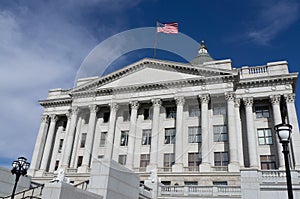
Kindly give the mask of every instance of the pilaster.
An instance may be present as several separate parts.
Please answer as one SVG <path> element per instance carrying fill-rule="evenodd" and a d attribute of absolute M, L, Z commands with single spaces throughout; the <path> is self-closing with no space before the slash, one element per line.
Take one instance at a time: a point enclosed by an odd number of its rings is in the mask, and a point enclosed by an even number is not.
<path fill-rule="evenodd" d="M 240 109 L 240 105 L 241 99 L 239 98 L 235 98 L 234 102 L 235 112 L 236 136 L 237 142 L 238 162 L 239 160 L 240 167 L 244 167 L 244 157 L 243 150 L 244 152 L 243 146 L 242 129 L 241 124 Z"/>

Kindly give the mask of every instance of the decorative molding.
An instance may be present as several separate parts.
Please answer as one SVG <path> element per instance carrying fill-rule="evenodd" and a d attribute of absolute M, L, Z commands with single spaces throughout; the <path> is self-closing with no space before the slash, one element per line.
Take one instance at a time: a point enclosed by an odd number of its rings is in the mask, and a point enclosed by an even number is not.
<path fill-rule="evenodd" d="M 132 109 L 137 110 L 138 109 L 140 104 L 139 103 L 138 101 L 132 101 L 130 102 L 131 108 Z"/>
<path fill-rule="evenodd" d="M 151 101 L 154 107 L 155 106 L 161 106 L 161 99 L 159 99 L 155 98 L 157 99 L 152 99 Z"/>
<path fill-rule="evenodd" d="M 253 106 L 253 97 L 246 97 L 248 98 L 243 98 L 244 105 L 247 107 L 248 106 Z"/>
<path fill-rule="evenodd" d="M 274 105 L 279 105 L 280 104 L 281 96 L 282 95 L 271 95 L 270 98 L 270 102 Z"/>
<path fill-rule="evenodd" d="M 234 101 L 234 106 L 237 108 L 241 107 L 240 106 L 241 99 L 239 98 L 235 98 Z"/>
<path fill-rule="evenodd" d="M 115 102 L 110 103 L 109 105 L 111 109 L 111 111 L 113 111 L 115 112 L 119 109 L 119 105 Z"/>
<path fill-rule="evenodd" d="M 41 120 L 41 121 L 45 123 L 49 121 L 49 116 L 47 115 L 42 115 Z"/>
<path fill-rule="evenodd" d="M 77 106 L 73 106 L 71 110 L 71 114 L 73 115 L 77 115 L 79 111 L 79 107 Z"/>
<path fill-rule="evenodd" d="M 291 93 L 291 94 L 284 95 L 286 103 L 294 103 L 295 99 L 295 93 Z"/>
<path fill-rule="evenodd" d="M 65 114 L 68 120 L 72 119 L 71 118 L 71 115 L 72 111 L 70 108 L 66 114 Z"/>
<path fill-rule="evenodd" d="M 229 93 L 225 93 L 225 97 L 226 101 L 234 101 L 235 97 L 234 93 L 232 92 L 227 92 Z"/>
<path fill-rule="evenodd" d="M 62 98 L 64 99 L 59 99 L 43 100 L 39 101 L 40 105 L 46 108 L 50 107 L 54 107 L 69 106 L 72 104 L 72 99 L 70 98 Z"/>
<path fill-rule="evenodd" d="M 199 96 L 201 103 L 209 103 L 210 98 L 209 94 L 201 94 L 203 95 L 199 95 Z"/>
<path fill-rule="evenodd" d="M 89 105 L 90 112 L 93 113 L 97 113 L 99 110 L 99 106 L 97 105 L 91 104 L 93 105 Z"/>
<path fill-rule="evenodd" d="M 51 114 L 50 117 L 51 120 L 49 121 L 53 122 L 57 122 L 58 118 L 58 116 L 54 114 Z"/>
<path fill-rule="evenodd" d="M 185 102 L 185 98 L 182 96 L 177 96 L 179 97 L 175 97 L 175 99 L 177 106 L 183 106 Z"/>

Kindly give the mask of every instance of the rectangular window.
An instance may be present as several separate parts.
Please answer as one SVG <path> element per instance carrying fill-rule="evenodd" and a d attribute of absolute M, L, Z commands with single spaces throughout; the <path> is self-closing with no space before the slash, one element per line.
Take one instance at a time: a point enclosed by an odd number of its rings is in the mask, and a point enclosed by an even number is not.
<path fill-rule="evenodd" d="M 104 157 L 104 155 L 98 155 L 98 159 L 103 159 Z"/>
<path fill-rule="evenodd" d="M 166 128 L 165 131 L 165 144 L 175 144 L 176 129 L 174 128 Z"/>
<path fill-rule="evenodd" d="M 269 110 L 269 106 L 255 106 L 256 119 L 257 118 L 269 118 L 270 116 Z"/>
<path fill-rule="evenodd" d="M 213 181 L 213 185 L 216 186 L 227 186 L 228 184 L 228 182 L 226 181 Z"/>
<path fill-rule="evenodd" d="M 143 130 L 142 137 L 142 145 L 151 145 L 151 130 L 149 129 L 145 130 Z"/>
<path fill-rule="evenodd" d="M 214 142 L 227 142 L 228 140 L 227 126 L 225 125 L 214 125 L 213 128 L 214 138 Z"/>
<path fill-rule="evenodd" d="M 123 110 L 123 121 L 130 121 L 130 115 L 129 110 L 125 110 L 124 112 Z"/>
<path fill-rule="evenodd" d="M 149 165 L 150 159 L 150 154 L 141 154 L 140 159 L 140 167 L 144 168 Z"/>
<path fill-rule="evenodd" d="M 106 141 L 107 132 L 101 132 L 100 143 L 99 147 L 100 146 L 101 147 L 105 147 Z"/>
<path fill-rule="evenodd" d="M 261 166 L 261 170 L 272 170 L 276 169 L 276 165 L 275 156 L 273 155 L 262 155 L 260 156 Z"/>
<path fill-rule="evenodd" d="M 63 141 L 65 140 L 61 139 L 60 138 L 59 144 L 58 153 L 61 153 L 63 145 Z"/>
<path fill-rule="evenodd" d="M 188 127 L 188 137 L 189 135 L 188 139 L 189 143 L 200 143 L 201 141 L 201 128 L 199 127 Z"/>
<path fill-rule="evenodd" d="M 214 103 L 213 106 L 213 115 L 226 115 L 226 107 L 224 103 Z"/>
<path fill-rule="evenodd" d="M 189 107 L 189 117 L 200 117 L 201 113 L 201 111 L 199 105 L 192 105 L 190 106 Z"/>
<path fill-rule="evenodd" d="M 187 186 L 197 186 L 198 184 L 198 182 L 196 181 L 184 181 L 184 185 Z"/>
<path fill-rule="evenodd" d="M 174 153 L 168 153 L 164 154 L 164 168 L 171 168 L 172 166 L 173 164 L 174 166 L 175 161 L 175 157 Z"/>
<path fill-rule="evenodd" d="M 150 112 L 150 109 L 148 108 L 144 108 L 143 111 L 144 120 L 149 120 L 153 117 L 152 116 Z"/>
<path fill-rule="evenodd" d="M 59 160 L 56 160 L 55 165 L 54 171 L 55 170 L 56 171 L 58 169 L 59 165 Z"/>
<path fill-rule="evenodd" d="M 129 131 L 121 131 L 120 146 L 127 146 L 128 145 Z"/>
<path fill-rule="evenodd" d="M 166 107 L 166 118 L 176 118 L 176 106 L 172 106 L 170 107 Z"/>
<path fill-rule="evenodd" d="M 228 152 L 214 152 L 214 162 L 215 166 L 228 166 L 229 160 L 228 156 Z"/>
<path fill-rule="evenodd" d="M 82 166 L 83 156 L 78 156 L 77 167 L 78 167 Z"/>
<path fill-rule="evenodd" d="M 171 181 L 161 181 L 162 184 L 166 186 L 167 186 L 171 185 Z"/>
<path fill-rule="evenodd" d="M 258 137 L 259 145 L 271 145 L 273 144 L 272 137 L 272 132 L 270 128 L 265 128 L 263 129 L 257 129 Z"/>
<path fill-rule="evenodd" d="M 198 153 L 194 152 L 196 153 L 188 153 L 188 165 L 189 171 L 198 171 L 199 169 L 199 165 L 200 165 L 202 160 L 201 155 L 201 154 L 197 152 Z"/>
<path fill-rule="evenodd" d="M 119 162 L 118 160 L 119 164 L 124 165 L 126 164 L 126 161 L 127 155 L 119 155 Z"/>
<path fill-rule="evenodd" d="M 103 122 L 106 123 L 109 121 L 110 113 L 111 112 L 104 112 L 103 115 Z"/>
<path fill-rule="evenodd" d="M 86 139 L 87 133 L 82 133 L 80 145 L 81 148 L 84 148 L 85 146 Z"/>

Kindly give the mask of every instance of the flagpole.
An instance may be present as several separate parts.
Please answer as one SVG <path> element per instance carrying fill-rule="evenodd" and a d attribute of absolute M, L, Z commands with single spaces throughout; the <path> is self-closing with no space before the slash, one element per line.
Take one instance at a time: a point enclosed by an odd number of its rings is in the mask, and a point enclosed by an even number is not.
<path fill-rule="evenodd" d="M 156 57 L 156 53 L 157 39 L 157 22 L 158 22 L 156 19 L 156 27 L 154 41 L 154 54 L 153 58 L 155 59 Z"/>

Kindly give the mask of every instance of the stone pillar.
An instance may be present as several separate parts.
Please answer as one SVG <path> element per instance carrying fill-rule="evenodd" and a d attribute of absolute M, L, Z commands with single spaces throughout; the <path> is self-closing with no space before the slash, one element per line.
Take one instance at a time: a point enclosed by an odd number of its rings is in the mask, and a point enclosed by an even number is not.
<path fill-rule="evenodd" d="M 99 107 L 96 105 L 90 105 L 89 107 L 90 111 L 90 115 L 89 119 L 88 130 L 85 145 L 83 160 L 81 168 L 78 169 L 79 172 L 87 172 L 90 165 L 92 153 L 94 136 L 95 132 L 96 117 L 97 111 L 98 113 Z"/>
<path fill-rule="evenodd" d="M 47 133 L 49 123 L 49 119 L 48 115 L 43 115 L 41 119 L 41 123 L 38 135 L 36 141 L 31 162 L 29 174 L 34 175 L 34 171 L 39 169 L 40 167 L 41 162 L 45 144 Z"/>
<path fill-rule="evenodd" d="M 76 126 L 77 119 L 78 115 L 79 109 L 77 106 L 73 106 L 75 107 L 72 107 L 71 116 L 70 126 L 66 134 L 65 150 L 62 158 L 62 162 L 61 166 L 64 170 L 65 169 L 69 166 L 72 150 L 73 143 Z"/>
<path fill-rule="evenodd" d="M 139 106 L 139 105 L 138 101 L 134 101 L 130 102 L 131 107 L 130 124 L 129 135 L 128 146 L 128 150 L 126 163 L 126 167 L 130 169 L 133 169 L 134 161 L 135 147 L 136 137 L 136 132 L 137 114 Z"/>
<path fill-rule="evenodd" d="M 209 94 L 205 94 L 203 95 L 199 95 L 199 96 L 201 103 L 201 124 L 202 142 L 202 162 L 200 165 L 200 171 L 203 172 L 208 172 L 211 170 L 210 157 L 210 146 L 210 141 L 208 129 L 209 129 L 208 124 L 208 104 L 210 99 Z"/>
<path fill-rule="evenodd" d="M 56 123 L 58 119 L 59 118 L 55 115 L 50 115 L 50 125 L 48 133 L 46 140 L 46 142 L 43 155 L 40 169 L 44 171 L 46 171 L 48 166 L 48 164 L 51 158 L 51 152 L 55 130 Z"/>
<path fill-rule="evenodd" d="M 72 168 L 77 168 L 77 164 L 76 162 L 77 156 L 79 145 L 80 136 L 81 128 L 82 125 L 84 120 L 82 117 L 79 117 L 77 121 L 76 128 L 76 129 L 74 133 L 74 137 L 73 148 L 72 153 L 70 158 L 70 160 L 71 158 L 69 167 Z"/>
<path fill-rule="evenodd" d="M 245 98 L 243 99 L 246 111 L 246 125 L 247 129 L 248 145 L 249 157 L 250 163 L 250 167 L 258 169 L 259 167 L 258 161 L 257 144 L 257 132 L 255 132 L 254 122 L 253 117 L 253 98 L 251 97 L 247 98 Z"/>
<path fill-rule="evenodd" d="M 244 167 L 244 161 L 243 146 L 242 129 L 241 125 L 240 108 L 240 98 L 236 98 L 234 104 L 235 102 L 235 115 L 236 133 L 236 139 L 238 147 L 237 149 L 238 155 L 238 159 L 240 166 L 240 167 Z"/>
<path fill-rule="evenodd" d="M 296 94 L 292 93 L 284 96 L 286 101 L 287 110 L 289 123 L 292 125 L 292 133 L 291 140 L 292 148 L 294 159 L 295 163 L 294 161 L 295 170 L 300 170 L 300 144 L 299 146 L 300 140 L 299 128 L 296 110 L 294 102 L 295 100 L 295 95 Z"/>
<path fill-rule="evenodd" d="M 62 161 L 64 160 L 62 160 L 65 153 L 66 147 L 66 136 L 68 131 L 69 131 L 71 119 L 71 111 L 69 110 L 67 114 L 66 112 L 67 121 L 67 125 L 65 131 L 66 132 L 64 138 L 62 150 L 59 164 L 59 168 L 61 168 L 62 164 Z"/>
<path fill-rule="evenodd" d="M 238 172 L 240 167 L 239 166 L 237 147 L 238 143 L 237 142 L 236 129 L 235 118 L 234 99 L 234 94 L 232 93 L 226 93 L 225 96 L 225 98 L 227 102 L 227 121 L 229 141 L 229 151 L 230 159 L 229 157 L 230 163 L 228 166 L 228 170 L 231 172 Z"/>
<path fill-rule="evenodd" d="M 106 149 L 104 157 L 106 159 L 112 159 L 113 155 L 114 140 L 115 136 L 115 131 L 116 117 L 117 111 L 119 107 L 117 103 L 114 102 L 108 105 L 110 105 L 110 112 L 109 125 L 107 138 Z"/>
<path fill-rule="evenodd" d="M 272 105 L 273 115 L 274 122 L 274 126 L 278 124 L 282 123 L 281 113 L 280 109 L 280 105 L 281 95 L 272 95 L 274 96 L 270 96 L 270 101 Z M 278 161 L 279 166 L 278 164 L 279 169 L 285 169 L 284 158 L 282 151 L 282 146 L 278 137 L 275 132 L 274 134 L 273 132 L 273 136 L 275 137 L 277 148 L 277 152 L 279 163 Z M 274 130 L 275 129 L 272 129 L 272 133 Z"/>
<path fill-rule="evenodd" d="M 150 162 L 146 170 L 149 171 L 154 170 L 152 169 L 157 169 L 158 163 L 158 153 L 159 135 L 159 117 L 160 113 L 161 101 L 160 99 L 154 99 L 152 101 L 153 105 L 153 109 L 152 128 L 152 136 L 150 154 Z"/>
<path fill-rule="evenodd" d="M 177 106 L 176 113 L 176 130 L 175 149 L 175 163 L 172 167 L 172 171 L 175 172 L 183 172 L 183 109 L 185 101 L 184 97 L 180 96 L 175 98 Z"/>

